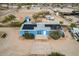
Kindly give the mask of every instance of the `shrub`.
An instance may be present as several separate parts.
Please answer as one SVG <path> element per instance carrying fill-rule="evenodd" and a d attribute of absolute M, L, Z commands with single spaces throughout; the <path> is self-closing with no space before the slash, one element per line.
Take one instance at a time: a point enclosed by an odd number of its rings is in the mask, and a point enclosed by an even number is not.
<path fill-rule="evenodd" d="M 7 10 L 9 8 L 5 7 L 0 6 L 0 10 Z"/>
<path fill-rule="evenodd" d="M 21 9 L 22 7 L 19 3 L 17 6 L 17 9 Z"/>
<path fill-rule="evenodd" d="M 11 22 L 10 26 L 16 27 L 20 27 L 22 24 L 19 22 Z"/>
<path fill-rule="evenodd" d="M 60 21 L 60 24 L 63 24 L 63 21 Z"/>
<path fill-rule="evenodd" d="M 51 31 L 49 35 L 50 37 L 56 40 L 60 38 L 61 36 L 60 32 L 58 31 Z"/>
<path fill-rule="evenodd" d="M 36 19 L 41 17 L 42 19 L 45 15 L 49 15 L 50 14 L 49 11 L 40 11 L 42 12 L 35 13 L 33 16 L 34 19 Z"/>
<path fill-rule="evenodd" d="M 13 20 L 16 18 L 14 15 L 10 14 L 8 17 Z"/>
<path fill-rule="evenodd" d="M 27 9 L 30 9 L 31 7 L 31 5 L 27 6 Z"/>
<path fill-rule="evenodd" d="M 49 56 L 65 56 L 65 55 L 57 52 L 53 52 L 50 54 L 47 55 Z"/>
<path fill-rule="evenodd" d="M 1 38 L 6 38 L 7 34 L 5 33 L 4 33 Z"/>
<path fill-rule="evenodd" d="M 4 20 L 3 19 L 2 23 L 5 23 L 9 21 L 10 19 L 10 18 L 6 16 Z"/>
<path fill-rule="evenodd" d="M 71 23 L 70 26 L 71 28 L 76 27 L 78 26 L 74 23 Z"/>
<path fill-rule="evenodd" d="M 39 16 L 40 15 L 34 14 L 32 17 L 35 19 L 37 19 Z"/>
<path fill-rule="evenodd" d="M 35 38 L 34 34 L 27 32 L 22 36 L 26 39 L 34 39 Z"/>
<path fill-rule="evenodd" d="M 10 21 L 15 20 L 16 17 L 14 15 L 10 14 L 11 15 L 5 16 L 5 19 L 1 22 L 5 23 Z"/>

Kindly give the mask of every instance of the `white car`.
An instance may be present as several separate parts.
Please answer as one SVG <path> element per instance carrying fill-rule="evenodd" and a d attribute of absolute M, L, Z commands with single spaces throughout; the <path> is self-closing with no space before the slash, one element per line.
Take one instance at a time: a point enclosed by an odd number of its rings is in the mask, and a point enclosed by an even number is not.
<path fill-rule="evenodd" d="M 79 28 L 73 28 L 69 29 L 69 31 L 75 40 L 79 41 Z"/>

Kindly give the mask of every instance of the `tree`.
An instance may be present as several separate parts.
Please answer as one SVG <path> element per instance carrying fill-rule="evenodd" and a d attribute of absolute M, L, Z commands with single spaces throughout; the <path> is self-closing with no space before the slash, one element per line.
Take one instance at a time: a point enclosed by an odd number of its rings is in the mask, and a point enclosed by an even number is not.
<path fill-rule="evenodd" d="M 51 31 L 49 35 L 50 37 L 56 40 L 60 38 L 61 36 L 60 32 L 58 31 Z"/>
<path fill-rule="evenodd" d="M 20 22 L 11 22 L 10 26 L 13 27 L 19 27 L 23 24 Z"/>
<path fill-rule="evenodd" d="M 41 11 L 37 13 L 35 13 L 32 17 L 36 20 L 34 21 L 39 21 L 36 19 L 40 18 L 44 18 L 46 16 L 44 15 L 49 15 L 51 13 L 48 11 Z"/>
<path fill-rule="evenodd" d="M 38 17 L 38 15 L 34 14 L 32 17 L 35 19 L 39 18 Z"/>
<path fill-rule="evenodd" d="M 10 14 L 8 17 L 13 20 L 15 20 L 16 17 L 14 15 Z"/>
<path fill-rule="evenodd" d="M 27 8 L 28 9 L 30 9 L 29 5 Z"/>
<path fill-rule="evenodd" d="M 35 38 L 34 34 L 27 32 L 22 36 L 26 39 L 34 39 Z"/>
<path fill-rule="evenodd" d="M 61 26 L 63 23 L 63 21 L 60 21 Z"/>
<path fill-rule="evenodd" d="M 74 23 L 71 23 L 70 26 L 71 28 L 76 27 L 78 26 Z"/>
<path fill-rule="evenodd" d="M 16 17 L 14 15 L 10 14 L 10 15 L 4 17 L 6 18 L 2 21 L 3 23 L 8 22 L 14 20 L 15 20 Z"/>
<path fill-rule="evenodd" d="M 17 9 L 21 9 L 22 6 L 19 4 L 18 3 Z"/>
<path fill-rule="evenodd" d="M 10 19 L 10 18 L 6 16 L 4 20 L 2 22 L 4 23 L 9 21 Z"/>
<path fill-rule="evenodd" d="M 49 56 L 65 56 L 65 55 L 57 52 L 53 52 L 50 54 L 47 55 Z"/>
<path fill-rule="evenodd" d="M 7 34 L 5 33 L 4 33 L 1 38 L 6 38 Z"/>
<path fill-rule="evenodd" d="M 31 7 L 31 5 L 28 5 L 27 7 L 28 11 Z"/>

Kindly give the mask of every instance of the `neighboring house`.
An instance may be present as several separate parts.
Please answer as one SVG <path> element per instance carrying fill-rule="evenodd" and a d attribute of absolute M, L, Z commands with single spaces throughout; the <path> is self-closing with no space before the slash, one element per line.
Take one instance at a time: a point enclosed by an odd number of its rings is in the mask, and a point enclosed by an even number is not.
<path fill-rule="evenodd" d="M 45 36 L 49 36 L 50 31 L 54 31 L 59 30 L 61 35 L 63 36 L 64 34 L 64 32 L 61 25 L 60 26 L 59 22 L 55 21 L 47 22 L 43 22 L 33 23 L 30 21 L 23 23 L 20 29 L 20 36 L 22 36 L 27 32 L 34 34 L 35 36 L 40 35 Z M 29 17 L 25 17 L 28 18 L 25 20 L 28 20 Z"/>
<path fill-rule="evenodd" d="M 50 15 L 46 15 L 45 18 L 48 20 L 54 20 L 54 17 Z"/>

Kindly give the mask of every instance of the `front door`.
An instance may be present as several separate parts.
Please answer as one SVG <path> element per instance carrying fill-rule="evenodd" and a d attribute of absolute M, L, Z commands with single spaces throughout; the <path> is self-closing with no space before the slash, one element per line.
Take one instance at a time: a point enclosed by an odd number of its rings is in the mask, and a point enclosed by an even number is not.
<path fill-rule="evenodd" d="M 42 35 L 42 31 L 40 29 L 38 32 L 37 30 L 37 35 Z"/>
<path fill-rule="evenodd" d="M 37 30 L 37 35 L 46 35 L 46 31 L 44 30 L 39 30 L 38 32 Z"/>
<path fill-rule="evenodd" d="M 43 35 L 46 35 L 46 31 L 43 31 Z"/>

